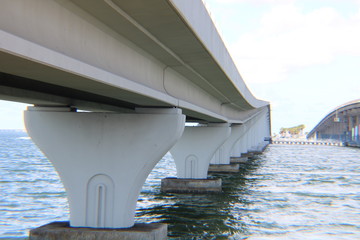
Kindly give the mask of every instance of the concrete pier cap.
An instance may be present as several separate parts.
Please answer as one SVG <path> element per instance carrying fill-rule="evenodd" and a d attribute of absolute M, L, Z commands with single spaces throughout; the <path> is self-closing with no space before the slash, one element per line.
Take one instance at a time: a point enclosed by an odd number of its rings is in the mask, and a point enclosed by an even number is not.
<path fill-rule="evenodd" d="M 30 107 L 24 113 L 25 126 L 29 135 L 39 148 L 52 163 L 59 174 L 67 193 L 70 211 L 70 227 L 100 228 L 129 228 L 134 226 L 134 218 L 137 199 L 143 185 L 148 175 L 157 163 L 176 142 L 182 135 L 185 123 L 185 115 L 181 114 L 181 109 L 174 108 L 164 109 L 136 109 L 136 113 L 130 114 L 91 112 L 75 112 L 68 108 Z"/>

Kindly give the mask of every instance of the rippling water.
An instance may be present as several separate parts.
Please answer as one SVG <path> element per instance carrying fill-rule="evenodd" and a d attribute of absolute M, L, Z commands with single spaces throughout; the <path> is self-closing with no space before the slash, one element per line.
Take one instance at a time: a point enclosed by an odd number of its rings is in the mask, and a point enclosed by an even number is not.
<path fill-rule="evenodd" d="M 136 222 L 161 222 L 169 224 L 169 239 L 327 239 L 360 239 L 360 149 L 324 146 L 270 145 L 262 155 L 246 164 L 242 165 L 240 173 L 211 175 L 223 179 L 223 193 L 198 195 L 182 194 L 160 194 L 160 179 L 176 175 L 175 165 L 170 155 L 164 157 L 150 175 L 146 182 L 138 202 Z M 59 179 L 52 166 L 33 144 L 24 132 L 14 131 L 0 131 L 0 239 L 26 239 L 29 229 L 54 221 L 68 220 L 68 206 L 65 192 Z"/>

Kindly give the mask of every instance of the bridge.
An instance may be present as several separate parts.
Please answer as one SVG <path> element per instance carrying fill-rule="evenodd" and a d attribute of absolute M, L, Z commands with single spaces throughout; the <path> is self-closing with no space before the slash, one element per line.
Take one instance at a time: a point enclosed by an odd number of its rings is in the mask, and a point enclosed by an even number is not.
<path fill-rule="evenodd" d="M 360 99 L 352 101 L 343 104 L 337 107 L 327 114 L 310 132 L 307 136 L 308 139 L 320 141 L 337 141 L 342 143 L 346 146 L 360 146 L 360 135 L 359 131 L 360 127 Z"/>
<path fill-rule="evenodd" d="M 177 171 L 176 183 L 189 188 L 194 185 L 213 185 L 215 180 L 207 178 L 209 163 L 223 167 L 230 166 L 230 160 L 249 152 L 260 152 L 267 146 L 270 135 L 270 107 L 268 102 L 256 99 L 247 88 L 218 33 L 202 1 L 160 0 L 101 0 L 3 0 L 0 9 L 0 99 L 33 104 L 24 113 L 25 124 L 29 135 L 52 163 L 60 176 L 68 195 L 71 227 L 110 228 L 132 228 L 138 194 L 149 173 L 166 152 L 170 151 L 175 160 Z"/>

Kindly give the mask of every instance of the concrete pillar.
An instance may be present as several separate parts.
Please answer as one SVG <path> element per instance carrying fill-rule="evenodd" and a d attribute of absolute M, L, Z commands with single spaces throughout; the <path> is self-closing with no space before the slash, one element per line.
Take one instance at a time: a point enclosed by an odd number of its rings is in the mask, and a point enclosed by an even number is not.
<path fill-rule="evenodd" d="M 251 144 L 251 148 L 250 146 L 249 152 L 257 153 L 258 152 L 259 144 L 259 132 L 260 122 L 259 120 L 260 116 L 256 116 L 256 119 L 255 117 L 254 121 L 251 134 L 252 139 Z"/>
<path fill-rule="evenodd" d="M 242 150 L 245 145 L 244 142 L 244 136 L 242 136 L 235 144 L 235 145 L 230 158 L 230 163 L 246 163 L 248 160 L 248 158 L 242 156 Z"/>
<path fill-rule="evenodd" d="M 252 125 L 251 132 L 252 138 L 250 147 L 249 152 L 257 153 L 261 153 L 265 148 L 269 142 L 264 140 L 270 137 L 269 132 L 269 128 L 270 128 L 268 124 L 269 120 L 268 119 L 268 109 L 264 109 L 262 112 L 253 119 L 251 125 Z"/>
<path fill-rule="evenodd" d="M 271 138 L 270 119 L 270 110 L 268 107 L 263 113 L 259 122 L 260 122 L 260 126 L 259 143 L 259 151 L 262 152 L 264 151 L 267 146 L 270 142 Z"/>
<path fill-rule="evenodd" d="M 211 159 L 210 164 L 222 164 L 221 159 L 222 159 L 224 154 L 223 151 L 224 153 L 224 148 L 222 144 L 215 152 Z"/>
<path fill-rule="evenodd" d="M 233 164 L 230 163 L 230 156 L 232 151 L 235 146 L 235 144 L 240 138 L 243 134 L 246 128 L 242 125 L 233 125 L 231 128 L 231 134 L 230 136 L 217 151 L 214 155 L 211 161 L 211 166 L 210 164 L 209 172 L 224 172 L 228 171 L 226 170 L 227 168 L 229 172 L 234 172 L 238 171 L 239 167 L 239 165 L 235 163 Z"/>
<path fill-rule="evenodd" d="M 217 148 L 225 142 L 229 137 L 232 130 L 228 124 L 210 124 L 209 126 L 191 127 L 186 127 L 182 136 L 179 140 L 170 150 L 170 152 L 175 160 L 178 178 L 205 179 L 207 178 L 207 173 L 210 161 Z"/>
<path fill-rule="evenodd" d="M 245 135 L 248 130 L 249 130 L 247 126 L 244 124 L 242 125 L 241 126 L 241 132 L 239 132 L 240 136 L 240 138 L 235 142 L 233 147 L 231 151 L 230 163 L 245 163 L 249 160 L 248 159 L 247 157 L 242 157 L 241 154 L 248 151 L 243 149 L 246 148 L 246 140 Z"/>
<path fill-rule="evenodd" d="M 241 155 L 239 156 L 241 156 L 246 153 L 248 152 L 248 133 L 249 131 L 248 130 L 246 131 L 245 132 L 241 139 L 240 151 Z"/>
<path fill-rule="evenodd" d="M 241 156 L 244 157 L 242 156 L 248 157 L 247 154 L 250 150 L 252 145 L 252 129 L 254 124 L 254 120 L 252 119 L 248 121 L 244 124 L 245 128 L 245 131 L 242 138 Z"/>
<path fill-rule="evenodd" d="M 136 113 L 130 114 L 80 112 L 72 112 L 67 108 L 52 108 L 30 107 L 24 114 L 25 123 L 28 134 L 53 164 L 63 183 L 68 196 L 70 211 L 70 227 L 108 228 L 128 228 L 133 227 L 136 204 L 140 191 L 148 175 L 156 164 L 175 143 L 180 138 L 184 128 L 185 118 L 180 109 L 138 109 Z"/>
<path fill-rule="evenodd" d="M 244 135 L 240 138 L 239 143 L 240 141 L 240 157 L 243 153 L 247 153 L 248 149 L 247 136 L 247 132 L 249 131 L 245 131 Z"/>
<path fill-rule="evenodd" d="M 248 122 L 249 130 L 247 133 L 247 142 L 248 140 L 247 148 L 247 152 L 250 152 L 252 148 L 252 147 L 254 144 L 254 123 L 256 122 L 256 118 L 255 120 L 254 118 L 252 119 Z"/>
<path fill-rule="evenodd" d="M 167 178 L 162 180 L 161 188 L 163 192 L 217 192 L 222 190 L 221 185 L 221 179 L 207 179 L 207 175 L 210 161 L 216 150 L 219 146 L 223 144 L 230 135 L 231 129 L 229 124 L 210 124 L 206 126 L 185 127 L 184 133 L 175 146 L 171 148 L 170 152 L 175 160 L 177 172 L 177 178 Z"/>
<path fill-rule="evenodd" d="M 239 132 L 238 131 L 239 137 L 233 145 L 231 152 L 231 157 L 237 157 L 241 156 L 241 152 L 244 147 L 245 143 L 244 144 L 245 139 L 244 138 L 245 134 L 248 130 L 248 127 L 244 124 L 239 126 L 241 126 L 241 128 Z"/>

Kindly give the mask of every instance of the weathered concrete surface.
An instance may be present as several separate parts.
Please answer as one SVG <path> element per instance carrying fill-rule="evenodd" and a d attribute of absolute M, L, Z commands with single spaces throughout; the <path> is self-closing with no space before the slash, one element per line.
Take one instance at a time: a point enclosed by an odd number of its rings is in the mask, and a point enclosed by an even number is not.
<path fill-rule="evenodd" d="M 251 157 L 255 157 L 254 156 L 262 154 L 265 150 L 267 148 L 268 144 L 259 144 L 256 149 L 249 150 L 248 154 L 252 154 L 253 156 Z"/>
<path fill-rule="evenodd" d="M 269 103 L 256 99 L 250 92 L 233 62 L 202 1 L 184 1 L 180 0 L 154 1 L 143 0 L 139 1 L 96 1 L 78 0 L 59 1 L 39 0 L 12 1 L 1 1 L 0 14 L 0 37 L 1 41 L 0 72 L 16 76 L 16 81 L 11 78 L 4 83 L 0 81 L 1 98 L 41 105 L 64 104 L 87 110 L 92 110 L 92 102 L 97 103 L 96 111 L 103 111 L 104 105 L 108 104 L 120 111 L 130 111 L 137 106 L 169 107 L 176 106 L 183 109 L 187 116 L 212 122 L 234 122 L 240 124 L 250 118 L 263 107 L 267 108 Z M 10 87 L 8 90 L 4 92 L 3 87 Z M 83 100 L 90 102 L 85 105 Z"/>
<path fill-rule="evenodd" d="M 221 192 L 222 190 L 222 181 L 219 177 L 219 179 L 190 179 L 170 178 L 166 178 L 161 180 L 161 191 L 163 192 L 174 193 L 202 193 L 217 192 Z"/>
<path fill-rule="evenodd" d="M 263 150 L 251 150 L 251 153 L 253 153 L 253 156 L 248 158 L 251 158 L 249 159 L 256 158 L 256 156 L 262 154 L 263 152 Z"/>
<path fill-rule="evenodd" d="M 250 160 L 254 155 L 254 153 L 250 152 L 246 153 L 242 153 L 241 156 L 242 157 L 248 157 Z"/>
<path fill-rule="evenodd" d="M 231 157 L 230 159 L 230 163 L 245 163 L 249 160 L 248 157 Z"/>
<path fill-rule="evenodd" d="M 239 164 L 210 164 L 208 172 L 219 172 L 226 173 L 239 172 Z"/>
<path fill-rule="evenodd" d="M 163 240 L 167 239 L 167 225 L 158 223 L 146 224 L 135 224 L 132 228 L 114 229 L 83 228 L 73 228 L 69 226 L 69 222 L 54 222 L 35 229 L 31 230 L 29 236 L 29 240 L 150 240 L 148 239 L 157 240 Z"/>
<path fill-rule="evenodd" d="M 185 123 L 185 115 L 181 114 L 181 110 L 174 108 L 163 109 L 159 108 L 138 108 L 134 114 L 86 112 L 72 112 L 67 108 L 54 109 L 54 108 L 30 107 L 24 114 L 24 121 L 28 134 L 52 163 L 61 178 L 67 193 L 70 212 L 69 220 L 71 227 L 109 228 L 128 228 L 133 227 L 137 200 L 142 187 L 148 175 L 159 161 L 181 136 Z"/>
<path fill-rule="evenodd" d="M 206 179 L 211 158 L 219 147 L 223 144 L 230 135 L 231 131 L 231 126 L 227 123 L 219 123 L 217 124 L 213 123 L 205 126 L 186 126 L 181 137 L 177 142 L 170 150 L 170 152 L 175 161 L 177 173 L 177 177 L 181 179 Z"/>

